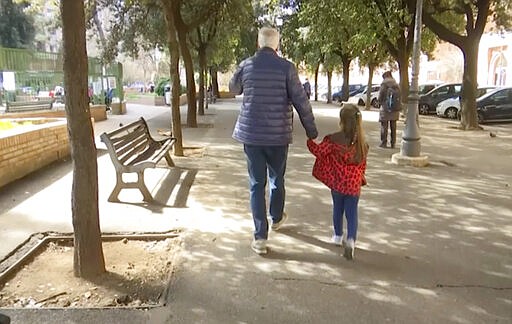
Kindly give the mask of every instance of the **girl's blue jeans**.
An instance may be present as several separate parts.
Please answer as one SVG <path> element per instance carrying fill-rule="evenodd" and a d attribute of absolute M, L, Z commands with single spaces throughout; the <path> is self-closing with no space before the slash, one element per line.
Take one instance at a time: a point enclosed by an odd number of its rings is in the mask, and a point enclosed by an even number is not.
<path fill-rule="evenodd" d="M 342 236 L 343 232 L 343 216 L 345 216 L 347 223 L 347 234 L 346 239 L 351 239 L 356 240 L 358 223 L 358 206 L 359 196 L 350 195 L 346 195 L 341 193 L 334 190 L 331 190 L 332 197 L 333 201 L 333 218 L 334 234 L 337 236 Z"/>
<path fill-rule="evenodd" d="M 255 239 L 268 239 L 268 223 L 266 209 L 265 191 L 268 171 L 269 187 L 269 213 L 271 218 L 274 223 L 281 221 L 285 202 L 285 190 L 284 179 L 288 150 L 288 145 L 280 146 L 268 146 L 244 145 L 244 151 L 246 155 L 248 168 L 250 193 L 250 203 L 255 227 L 254 236 Z"/>

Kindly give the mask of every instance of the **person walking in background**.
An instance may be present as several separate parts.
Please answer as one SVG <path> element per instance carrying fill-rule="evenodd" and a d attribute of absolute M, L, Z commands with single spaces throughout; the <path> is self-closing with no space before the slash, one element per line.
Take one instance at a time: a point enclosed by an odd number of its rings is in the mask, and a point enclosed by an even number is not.
<path fill-rule="evenodd" d="M 288 218 L 284 211 L 285 199 L 285 172 L 289 145 L 292 141 L 293 119 L 293 110 L 291 104 L 295 107 L 308 138 L 312 139 L 316 138 L 318 134 L 311 105 L 302 86 L 295 66 L 290 62 L 278 56 L 279 34 L 275 28 L 264 27 L 259 30 L 258 37 L 258 50 L 255 55 L 241 62 L 231 79 L 229 85 L 230 92 L 237 94 L 244 94 L 240 112 L 233 133 L 233 138 L 243 144 L 248 167 L 250 194 L 250 204 L 255 228 L 251 248 L 258 254 L 267 254 L 268 224 L 266 208 L 265 190 L 268 176 L 269 184 L 269 212 L 272 223 L 271 230 L 278 230 Z"/>
<path fill-rule="evenodd" d="M 91 85 L 89 85 L 88 90 L 88 95 L 89 103 L 91 104 L 93 103 L 93 99 L 94 93 L 93 86 Z"/>
<path fill-rule="evenodd" d="M 314 177 L 330 188 L 333 202 L 333 233 L 332 240 L 334 244 L 343 246 L 344 250 L 343 256 L 350 261 L 354 258 L 355 244 L 357 236 L 358 220 L 358 205 L 361 187 L 366 184 L 365 174 L 368 149 L 362 125 L 362 118 L 360 110 L 354 104 L 344 103 L 340 112 L 339 131 L 335 133 L 325 136 L 321 143 L 317 144 L 314 140 L 309 139 L 306 146 L 316 158 L 312 173 Z M 346 240 L 343 237 L 343 215 L 346 219 L 347 227 Z"/>
<path fill-rule="evenodd" d="M 111 110 L 111 106 L 113 98 L 113 89 L 111 88 L 107 88 L 107 90 L 105 94 L 105 100 L 106 110 L 109 111 Z"/>
<path fill-rule="evenodd" d="M 305 83 L 303 85 L 304 90 L 306 93 L 308 99 L 310 99 L 311 95 L 311 86 L 309 81 L 307 77 L 305 80 Z"/>
<path fill-rule="evenodd" d="M 387 148 L 388 128 L 390 129 L 390 142 L 391 148 L 395 148 L 396 140 L 396 127 L 401 108 L 400 95 L 400 88 L 398 84 L 392 76 L 391 71 L 387 71 L 382 74 L 383 80 L 379 92 L 378 99 L 380 103 L 379 119 L 381 126 L 381 130 L 380 134 L 381 140 L 379 147 Z"/>

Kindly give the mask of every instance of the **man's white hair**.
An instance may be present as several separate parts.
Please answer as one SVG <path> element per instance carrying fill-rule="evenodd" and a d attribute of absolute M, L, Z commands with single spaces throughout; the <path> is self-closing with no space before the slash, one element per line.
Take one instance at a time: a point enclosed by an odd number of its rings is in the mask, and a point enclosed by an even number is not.
<path fill-rule="evenodd" d="M 260 48 L 267 47 L 277 50 L 279 45 L 279 32 L 274 28 L 268 27 L 264 27 L 259 30 L 258 37 L 258 45 Z"/>

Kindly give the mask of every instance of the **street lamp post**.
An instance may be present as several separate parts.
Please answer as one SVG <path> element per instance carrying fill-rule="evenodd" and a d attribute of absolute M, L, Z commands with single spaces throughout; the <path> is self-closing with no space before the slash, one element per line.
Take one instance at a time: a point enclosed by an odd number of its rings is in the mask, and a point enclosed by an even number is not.
<path fill-rule="evenodd" d="M 422 15 L 422 10 L 423 0 L 417 0 L 416 4 L 415 21 L 412 68 L 412 77 L 408 100 L 405 127 L 402 136 L 402 140 L 400 153 L 393 154 L 392 158 L 392 162 L 399 164 L 418 166 L 427 166 L 429 157 L 420 155 L 421 150 L 418 109 L 419 98 L 418 91 L 418 80 L 420 59 L 421 41 Z"/>

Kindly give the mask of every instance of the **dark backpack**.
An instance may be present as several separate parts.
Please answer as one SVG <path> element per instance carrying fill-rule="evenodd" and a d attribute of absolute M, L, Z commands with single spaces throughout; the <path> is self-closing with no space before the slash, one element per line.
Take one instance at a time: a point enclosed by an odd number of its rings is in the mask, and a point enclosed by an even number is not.
<path fill-rule="evenodd" d="M 398 89 L 391 87 L 387 90 L 386 102 L 387 110 L 391 112 L 399 111 L 401 110 L 401 106 L 400 93 Z"/>

